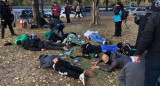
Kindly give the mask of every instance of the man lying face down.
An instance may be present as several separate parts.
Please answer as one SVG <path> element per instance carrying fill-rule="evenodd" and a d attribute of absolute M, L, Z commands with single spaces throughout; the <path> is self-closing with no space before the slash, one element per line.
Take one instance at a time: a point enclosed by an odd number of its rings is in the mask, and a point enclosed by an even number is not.
<path fill-rule="evenodd" d="M 103 70 L 107 72 L 110 72 L 114 70 L 115 69 L 120 67 L 121 68 L 125 66 L 128 62 L 134 62 L 134 57 L 132 56 L 125 56 L 120 54 L 116 52 L 106 51 L 108 52 L 105 52 L 102 56 L 102 57 L 99 61 L 93 62 L 92 63 L 93 67 L 92 65 L 92 69 L 99 69 Z M 103 62 L 106 64 L 110 64 L 111 65 L 107 68 L 102 66 L 97 65 L 102 62 Z"/>
<path fill-rule="evenodd" d="M 55 55 L 49 55 L 51 56 L 45 55 L 40 55 L 39 60 L 40 58 L 40 66 L 43 68 L 50 68 L 55 70 L 58 71 L 59 74 L 66 76 L 73 77 L 71 78 L 77 79 L 79 78 L 83 83 L 84 86 L 85 84 L 85 75 L 89 75 L 89 76 L 93 77 L 96 75 L 92 72 L 87 70 L 84 70 L 79 67 L 71 65 L 70 63 L 64 60 L 60 59 L 61 58 Z"/>
<path fill-rule="evenodd" d="M 110 51 L 117 52 L 118 50 L 118 49 L 117 45 L 109 46 L 104 45 L 100 45 L 96 46 L 97 45 L 92 45 L 89 43 L 85 44 L 84 43 L 81 47 L 83 56 L 87 56 L 85 57 L 89 56 L 90 53 L 94 53 L 97 54 L 103 52 Z"/>
<path fill-rule="evenodd" d="M 51 42 L 47 41 L 42 41 L 38 38 L 33 39 L 29 40 L 25 43 L 21 41 L 17 41 L 18 46 L 19 45 L 21 45 L 25 48 L 24 49 L 28 50 L 37 51 L 51 50 L 69 50 L 66 48 L 66 44 L 52 44 Z"/>

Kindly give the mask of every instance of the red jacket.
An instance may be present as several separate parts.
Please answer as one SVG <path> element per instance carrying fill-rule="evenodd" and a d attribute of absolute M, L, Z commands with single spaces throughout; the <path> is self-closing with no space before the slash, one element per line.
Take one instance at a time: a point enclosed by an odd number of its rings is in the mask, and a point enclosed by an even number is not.
<path fill-rule="evenodd" d="M 59 5 L 55 6 L 52 6 L 51 9 L 54 16 L 60 16 L 61 9 Z M 52 10 L 55 9 L 57 10 Z"/>

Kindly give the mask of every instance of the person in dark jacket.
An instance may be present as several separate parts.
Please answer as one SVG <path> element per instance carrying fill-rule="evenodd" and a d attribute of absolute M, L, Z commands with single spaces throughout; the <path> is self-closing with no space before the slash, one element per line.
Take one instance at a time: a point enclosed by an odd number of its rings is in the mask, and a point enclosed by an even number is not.
<path fill-rule="evenodd" d="M 82 54 L 86 56 L 87 55 L 91 53 L 93 53 L 97 54 L 103 52 L 110 51 L 117 52 L 118 50 L 118 49 L 117 45 L 110 46 L 102 45 L 97 45 L 99 46 L 92 45 L 89 43 L 85 44 L 84 43 L 81 47 L 82 51 Z"/>
<path fill-rule="evenodd" d="M 125 66 L 128 62 L 134 62 L 134 58 L 132 57 L 122 55 L 116 52 L 112 52 L 108 51 L 104 53 L 102 57 L 102 59 L 98 60 L 100 61 L 92 62 L 93 67 L 92 65 L 92 69 L 99 69 L 103 70 L 107 72 L 111 72 L 115 69 L 119 67 L 121 68 Z M 106 62 L 104 63 L 109 64 L 111 65 L 107 68 L 102 66 L 98 66 L 99 62 L 100 64 L 102 62 Z"/>
<path fill-rule="evenodd" d="M 115 28 L 115 32 L 114 36 L 118 36 L 116 37 L 121 36 L 122 28 L 121 23 L 122 25 L 122 18 L 121 18 L 123 10 L 123 4 L 120 3 L 122 2 L 117 2 L 116 7 L 116 9 L 114 11 L 115 17 L 114 15 Z"/>
<path fill-rule="evenodd" d="M 28 50 L 37 51 L 51 50 L 68 50 L 65 46 L 67 45 L 65 44 L 53 44 L 48 41 L 42 41 L 38 38 L 34 38 L 36 39 L 32 39 L 23 44 L 24 49 Z"/>
<path fill-rule="evenodd" d="M 136 62 L 140 62 L 140 57 L 142 53 L 146 50 L 148 51 L 146 58 L 145 67 L 145 77 L 144 86 L 155 86 L 156 84 L 156 82 L 160 74 L 160 42 L 159 40 L 160 36 L 159 32 L 160 32 L 160 4 L 157 7 L 158 11 L 153 13 L 152 14 L 149 19 L 149 21 L 148 21 L 140 39 L 137 49 L 135 53 L 135 60 Z"/>
<path fill-rule="evenodd" d="M 143 53 L 143 54 L 141 58 L 141 62 L 140 63 L 132 62 L 127 63 L 121 70 L 118 77 L 119 83 L 120 86 L 144 86 L 144 80 L 145 66 L 145 56 L 147 52 Z"/>
<path fill-rule="evenodd" d="M 1 12 L 0 11 L 1 15 L 1 26 L 2 24 L 1 29 L 1 36 L 2 40 L 4 37 L 5 29 L 8 24 L 10 31 L 13 36 L 17 36 L 16 35 L 14 32 L 12 25 L 12 21 L 11 18 L 12 20 L 12 15 L 8 5 L 6 5 L 7 1 L 8 0 L 3 0 L 2 3 L 0 10 Z"/>
<path fill-rule="evenodd" d="M 65 5 L 65 11 L 67 22 L 68 23 L 70 23 L 70 17 L 71 9 L 69 5 L 68 4 L 67 2 Z"/>
<path fill-rule="evenodd" d="M 51 31 L 50 32 L 50 36 L 49 34 L 48 40 L 51 40 L 51 38 L 54 33 L 54 32 L 58 30 L 58 34 L 60 31 L 62 35 L 62 39 L 64 39 L 64 34 L 63 30 L 65 26 L 63 22 L 63 21 L 56 19 L 50 19 L 52 20 L 47 20 L 48 24 L 50 27 Z"/>
<path fill-rule="evenodd" d="M 133 56 L 136 50 L 134 47 L 135 46 L 132 46 L 128 43 L 124 43 L 126 42 L 123 43 L 121 42 L 117 44 L 117 47 L 120 49 L 117 51 L 120 51 L 118 52 L 128 56 Z"/>
<path fill-rule="evenodd" d="M 81 81 L 82 79 L 83 85 L 85 85 L 85 81 L 84 74 L 86 74 L 92 77 L 96 76 L 95 75 L 94 73 L 90 71 L 84 70 L 79 67 L 71 65 L 70 63 L 64 60 L 58 58 L 54 58 L 53 61 L 54 65 L 53 63 L 53 67 L 57 72 L 58 70 L 59 74 L 67 76 L 72 77 L 75 79 L 77 79 L 79 78 Z"/>

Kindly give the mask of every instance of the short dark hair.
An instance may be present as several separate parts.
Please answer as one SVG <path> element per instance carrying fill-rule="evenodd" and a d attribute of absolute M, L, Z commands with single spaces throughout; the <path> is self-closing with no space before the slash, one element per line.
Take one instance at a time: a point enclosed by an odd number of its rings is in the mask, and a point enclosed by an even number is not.
<path fill-rule="evenodd" d="M 104 54 L 108 55 L 110 58 L 111 52 L 112 51 L 106 51 Z"/>
<path fill-rule="evenodd" d="M 70 3 L 66 2 L 67 5 Z"/>
<path fill-rule="evenodd" d="M 118 48 L 122 48 L 122 42 L 119 42 L 117 45 Z"/>
<path fill-rule="evenodd" d="M 54 3 L 55 4 L 57 4 L 56 0 Z"/>
<path fill-rule="evenodd" d="M 17 43 L 17 45 L 22 45 L 22 41 L 18 40 Z"/>

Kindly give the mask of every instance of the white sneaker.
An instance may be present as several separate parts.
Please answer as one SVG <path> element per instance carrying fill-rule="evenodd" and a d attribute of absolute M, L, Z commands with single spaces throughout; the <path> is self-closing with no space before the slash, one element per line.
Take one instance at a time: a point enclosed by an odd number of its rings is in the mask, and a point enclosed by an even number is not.
<path fill-rule="evenodd" d="M 61 43 L 61 40 L 58 40 L 55 44 Z"/>
<path fill-rule="evenodd" d="M 79 78 L 82 82 L 84 86 L 85 86 L 85 77 L 83 72 L 79 77 Z"/>
<path fill-rule="evenodd" d="M 69 50 L 64 46 L 63 49 L 67 51 Z"/>

